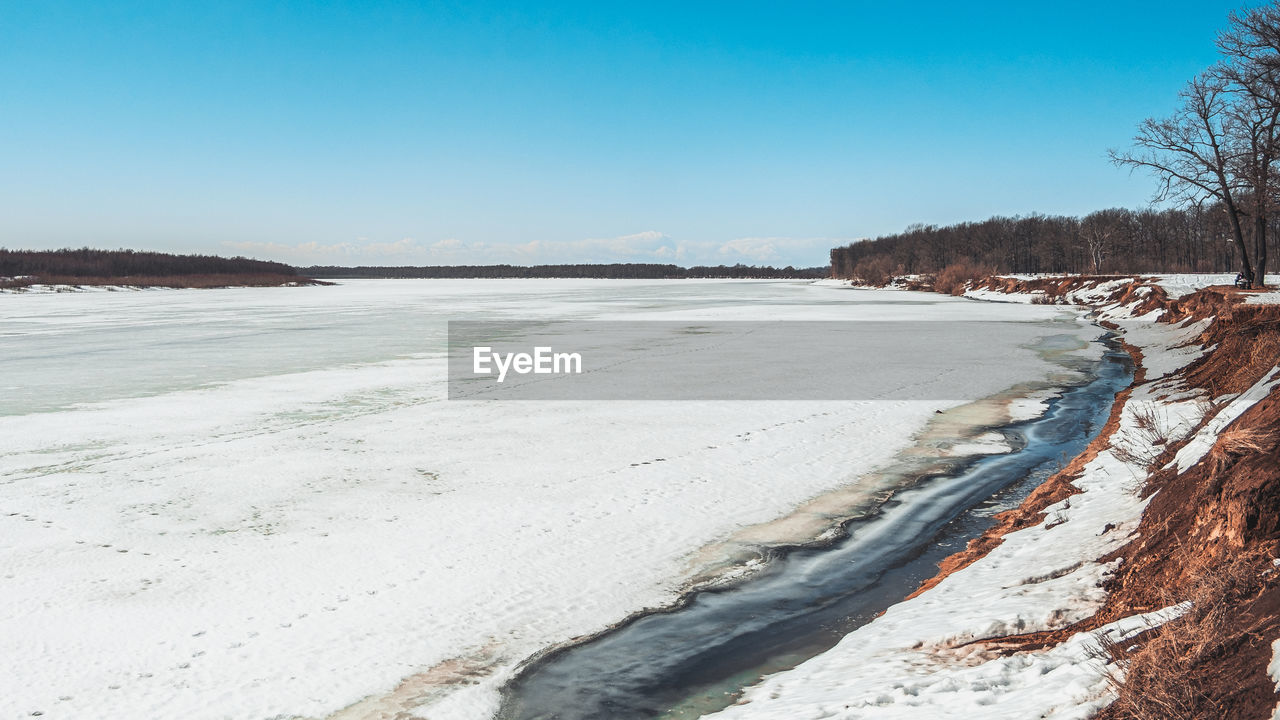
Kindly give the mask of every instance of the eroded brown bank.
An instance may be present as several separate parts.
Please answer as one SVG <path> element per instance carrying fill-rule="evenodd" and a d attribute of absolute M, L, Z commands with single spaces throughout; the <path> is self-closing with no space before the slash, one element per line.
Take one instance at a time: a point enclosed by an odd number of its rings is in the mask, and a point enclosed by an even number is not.
<path fill-rule="evenodd" d="M 1096 454 L 1111 447 L 1129 396 L 1145 384 L 1156 388 L 1156 397 L 1196 388 L 1207 392 L 1206 411 L 1198 426 L 1178 439 L 1163 437 L 1156 422 L 1147 434 L 1150 455 L 1141 458 L 1148 469 L 1138 491 L 1150 500 L 1138 528 L 1123 547 L 1098 561 L 1123 560 L 1105 584 L 1106 603 L 1091 617 L 1059 629 L 976 641 L 1008 653 L 1041 649 L 1122 618 L 1190 601 L 1190 609 L 1180 618 L 1108 650 L 1114 660 L 1116 701 L 1099 713 L 1099 718 L 1270 718 L 1277 704 L 1276 683 L 1268 674 L 1273 642 L 1280 636 L 1280 575 L 1272 561 L 1280 551 L 1280 394 L 1275 389 L 1217 432 L 1210 451 L 1180 472 L 1174 459 L 1216 416 L 1228 399 L 1258 385 L 1280 362 L 1280 305 L 1246 304 L 1246 294 L 1229 287 L 1209 287 L 1175 300 L 1151 280 L 1078 277 L 1037 279 L 989 278 L 969 286 L 973 289 L 1035 296 L 1035 302 L 1086 303 L 1099 308 L 1122 306 L 1133 317 L 1145 316 L 1157 323 L 1188 326 L 1199 320 L 1207 326 L 1191 342 L 1207 349 L 1203 356 L 1167 377 L 1147 382 L 1140 348 L 1126 344 L 1139 367 L 1133 388 L 1118 396 L 1108 424 L 1087 450 L 1033 493 L 1021 507 L 998 515 L 998 524 L 941 564 L 939 573 L 915 593 L 927 591 L 949 575 L 987 555 L 1009 533 L 1045 522 L 1045 509 L 1079 492 L 1073 483 Z"/>

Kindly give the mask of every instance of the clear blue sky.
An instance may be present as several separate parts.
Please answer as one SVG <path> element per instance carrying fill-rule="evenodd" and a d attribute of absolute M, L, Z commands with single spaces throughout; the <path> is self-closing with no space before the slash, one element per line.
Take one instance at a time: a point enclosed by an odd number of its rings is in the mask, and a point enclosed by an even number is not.
<path fill-rule="evenodd" d="M 645 261 L 825 264 L 829 246 L 909 226 L 1033 212 L 1078 214 L 1105 207 L 1145 205 L 1154 186 L 1149 178 L 1111 167 L 1105 149 L 1125 146 L 1142 117 L 1169 113 L 1181 85 L 1216 58 L 1212 40 L 1235 2 L 1107 3 L 682 3 L 174 2 L 0 2 L 0 246 L 27 248 L 85 246 L 241 254 L 296 263 L 405 264 Z"/>

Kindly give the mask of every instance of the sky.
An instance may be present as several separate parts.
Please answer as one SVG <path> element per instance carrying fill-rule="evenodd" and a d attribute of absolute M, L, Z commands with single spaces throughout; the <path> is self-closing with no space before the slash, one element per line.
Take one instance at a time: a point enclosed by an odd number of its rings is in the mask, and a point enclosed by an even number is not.
<path fill-rule="evenodd" d="M 1107 207 L 1148 205 L 1153 179 L 1111 166 L 1105 151 L 1128 146 L 1138 121 L 1173 111 L 1180 86 L 1215 60 L 1214 37 L 1238 3 L 1209 0 L 1158 3 L 610 2 L 94 2 L 3 0 L 0 4 L 0 247 L 40 249 L 83 246 L 242 255 L 303 265 L 409 265 L 588 262 L 825 266 L 829 248 L 922 223 L 941 224 L 1023 213 L 1082 214 Z"/>

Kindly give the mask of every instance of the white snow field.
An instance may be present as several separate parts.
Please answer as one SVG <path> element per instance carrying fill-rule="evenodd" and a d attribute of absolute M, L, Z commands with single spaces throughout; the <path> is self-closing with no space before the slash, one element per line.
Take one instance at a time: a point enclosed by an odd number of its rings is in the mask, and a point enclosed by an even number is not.
<path fill-rule="evenodd" d="M 844 289 L 794 282 L 500 280 L 496 281 L 352 281 L 329 287 L 10 295 L 0 297 L 0 705 L 0 718 L 323 718 L 354 704 L 434 718 L 488 718 L 496 708 L 498 687 L 522 659 L 553 644 L 606 627 L 641 609 L 670 603 L 695 573 L 697 550 L 749 527 L 773 521 L 821 494 L 846 487 L 908 445 L 934 413 L 958 401 L 519 403 L 446 401 L 444 342 L 446 319 L 533 318 L 639 318 L 948 320 L 936 348 L 986 352 L 990 362 L 956 369 L 954 380 L 986 395 L 1062 371 L 1021 345 L 1066 327 L 1088 340 L 1099 332 L 1063 307 L 979 303 L 929 294 Z M 992 339 L 964 331 L 967 319 L 1015 321 L 1017 330 Z"/>
<path fill-rule="evenodd" d="M 1157 283 L 1166 290 L 1166 295 L 1172 299 L 1179 298 L 1192 293 L 1202 288 L 1217 285 L 1233 285 L 1235 281 L 1235 273 L 1203 274 L 1167 274 L 1148 276 L 1155 278 Z M 1268 286 L 1275 287 L 1280 281 L 1280 275 L 1268 274 L 1266 278 Z"/>

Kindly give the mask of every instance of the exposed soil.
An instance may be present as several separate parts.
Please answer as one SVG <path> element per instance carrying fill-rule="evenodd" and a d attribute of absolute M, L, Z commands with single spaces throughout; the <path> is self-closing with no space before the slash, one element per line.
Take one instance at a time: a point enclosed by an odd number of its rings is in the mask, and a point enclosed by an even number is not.
<path fill-rule="evenodd" d="M 1113 682 L 1119 698 L 1097 716 L 1106 720 L 1161 718 L 1270 718 L 1278 700 L 1266 668 L 1272 657 L 1271 642 L 1280 636 L 1280 572 L 1271 561 L 1280 549 L 1280 393 L 1273 392 L 1224 429 L 1211 452 L 1181 475 L 1175 467 L 1163 470 L 1183 443 L 1169 443 L 1155 460 L 1142 492 L 1152 498 L 1130 543 L 1101 561 L 1124 560 L 1107 583 L 1108 601 L 1092 618 L 1058 630 L 981 641 L 1009 653 L 1041 648 L 1125 617 L 1191 600 L 1192 608 L 1180 618 L 1145 634 L 1127 647 L 1110 648 L 1119 668 Z M 1172 301 L 1160 287 L 1140 281 L 1124 285 L 1094 305 L 1137 302 L 1135 315 L 1163 309 L 1158 323 L 1214 318 L 1197 342 L 1213 349 L 1180 373 L 1182 387 L 1207 389 L 1212 397 L 1245 391 L 1280 363 L 1280 306 L 1243 305 L 1241 292 L 1229 287 L 1211 287 Z M 1083 454 L 1034 492 L 1021 507 L 998 515 L 998 525 L 940 564 L 939 574 L 923 584 L 917 594 L 989 553 L 1007 533 L 1043 522 L 1045 507 L 1079 491 L 1071 484 L 1086 463 L 1108 446 L 1127 392 L 1118 397 L 1107 427 Z M 1026 280 L 987 278 L 976 286 L 1002 292 L 1043 292 L 1044 302 L 1064 302 L 1070 292 L 1091 289 L 1116 278 L 1073 277 Z M 1140 366 L 1141 355 L 1129 347 Z"/>

